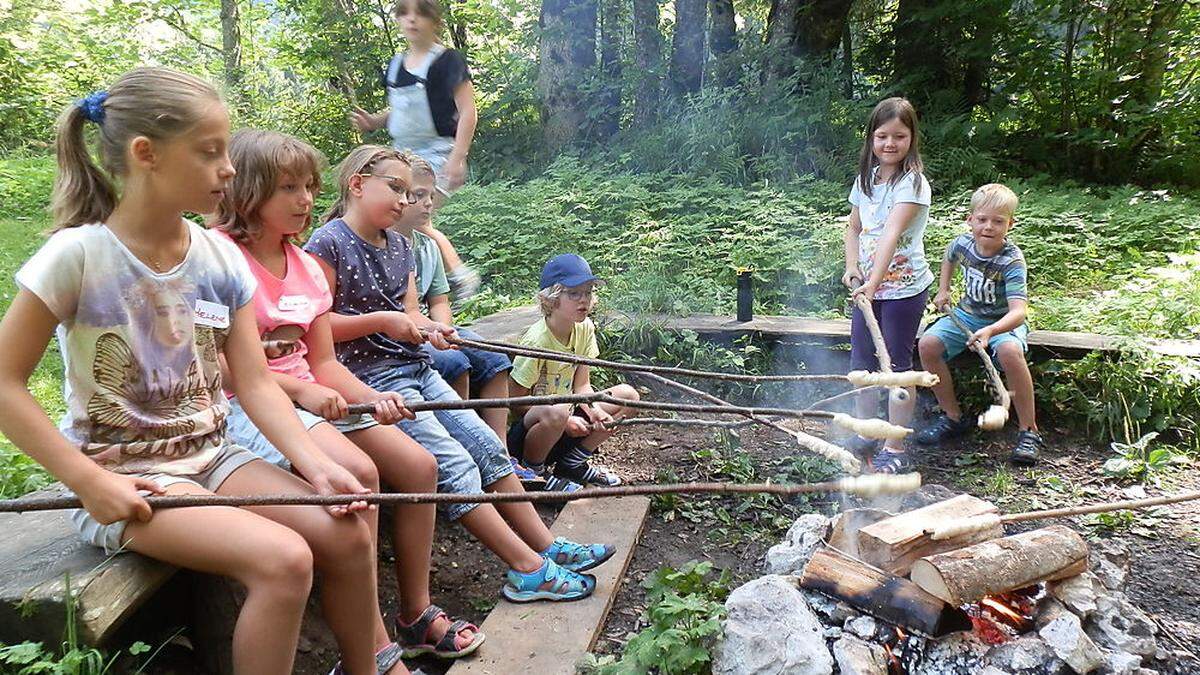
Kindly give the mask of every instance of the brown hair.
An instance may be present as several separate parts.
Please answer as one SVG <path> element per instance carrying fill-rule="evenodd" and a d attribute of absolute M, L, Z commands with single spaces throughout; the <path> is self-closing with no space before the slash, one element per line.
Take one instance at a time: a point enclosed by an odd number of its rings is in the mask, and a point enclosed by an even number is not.
<path fill-rule="evenodd" d="M 421 174 L 425 174 L 436 182 L 436 173 L 429 162 L 411 150 L 404 150 L 402 153 L 411 168 L 414 175 Z"/>
<path fill-rule="evenodd" d="M 879 102 L 874 108 L 868 121 L 864 142 L 860 155 L 859 169 L 857 178 L 861 191 L 869 198 L 873 193 L 873 170 L 880 162 L 874 154 L 872 145 L 874 132 L 882 125 L 897 119 L 908 128 L 912 135 L 911 145 L 907 154 L 902 161 L 900 170 L 890 177 L 889 184 L 894 185 L 910 173 L 914 174 L 915 186 L 919 191 L 922 182 L 923 163 L 920 156 L 917 114 L 914 107 L 907 99 L 900 97 L 892 97 Z"/>
<path fill-rule="evenodd" d="M 118 204 L 116 179 L 128 171 L 126 154 L 130 140 L 142 136 L 155 140 L 168 140 L 183 134 L 197 124 L 210 105 L 222 103 L 212 84 L 192 75 L 159 67 L 140 67 L 125 73 L 107 90 L 107 97 L 97 101 L 96 95 L 90 96 L 92 110 L 85 111 L 83 103 L 69 105 L 59 116 L 56 131 L 57 170 L 52 196 L 53 230 L 106 220 Z M 84 124 L 90 120 L 97 123 L 99 165 L 94 161 L 84 137 Z"/>
<path fill-rule="evenodd" d="M 392 9 L 392 15 L 397 19 L 403 15 L 410 5 L 417 15 L 426 17 L 434 22 L 435 33 L 440 33 L 445 27 L 441 4 L 436 0 L 395 0 Z"/>
<path fill-rule="evenodd" d="M 324 164 L 323 156 L 308 143 L 286 134 L 266 130 L 242 129 L 233 135 L 228 151 L 236 174 L 226 195 L 209 221 L 209 225 L 227 233 L 234 239 L 244 244 L 256 237 L 261 229 L 258 210 L 274 193 L 282 176 L 290 175 L 302 180 L 306 175 L 315 194 L 320 188 L 320 174 Z"/>
<path fill-rule="evenodd" d="M 408 165 L 409 163 L 404 153 L 387 147 L 376 145 L 362 145 L 351 151 L 337 167 L 338 196 L 322 217 L 323 224 L 343 216 L 347 211 L 350 199 L 350 180 L 356 175 L 369 174 L 372 168 L 385 161 L 397 161 Z"/>

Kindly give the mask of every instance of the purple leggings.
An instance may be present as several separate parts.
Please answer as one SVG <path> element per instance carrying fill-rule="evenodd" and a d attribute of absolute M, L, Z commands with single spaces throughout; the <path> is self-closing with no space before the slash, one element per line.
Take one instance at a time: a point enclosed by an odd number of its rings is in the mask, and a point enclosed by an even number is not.
<path fill-rule="evenodd" d="M 915 295 L 907 298 L 888 300 L 872 300 L 873 310 L 880 327 L 895 372 L 910 371 L 912 367 L 915 340 L 928 298 L 928 288 Z M 851 336 L 851 369 L 873 371 L 878 369 L 878 362 L 873 342 L 861 312 L 856 306 L 852 314 Z"/>

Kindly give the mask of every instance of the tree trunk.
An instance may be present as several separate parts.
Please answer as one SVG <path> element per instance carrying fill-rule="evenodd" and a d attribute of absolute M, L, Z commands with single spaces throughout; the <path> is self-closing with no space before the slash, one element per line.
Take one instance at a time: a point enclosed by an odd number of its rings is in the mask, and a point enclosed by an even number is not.
<path fill-rule="evenodd" d="M 461 3 L 463 0 L 452 0 L 446 5 L 446 25 L 454 48 L 463 54 L 464 58 L 468 58 L 469 53 L 468 36 L 466 24 L 458 19 L 454 11 L 454 5 Z"/>
<path fill-rule="evenodd" d="M 919 101 L 924 101 L 933 90 L 944 87 L 947 82 L 953 81 L 947 69 L 945 41 L 940 23 L 929 19 L 929 13 L 936 8 L 939 0 L 899 0 L 893 29 L 894 41 L 893 82 L 908 82 L 911 91 L 905 94 Z"/>
<path fill-rule="evenodd" d="M 843 93 L 845 97 L 852 98 L 854 94 L 854 66 L 852 40 L 852 28 L 848 19 L 844 25 L 843 29 L 842 44 L 842 65 Z"/>
<path fill-rule="evenodd" d="M 661 104 L 660 95 L 662 80 L 663 52 L 663 37 L 659 28 L 660 18 L 658 0 L 633 0 L 634 61 L 637 69 L 634 102 L 634 125 L 642 128 L 653 123 L 658 109 Z"/>
<path fill-rule="evenodd" d="M 610 137 L 618 131 L 621 114 L 621 102 L 622 66 L 620 57 L 622 44 L 621 28 L 623 21 L 623 3 L 619 0 L 602 0 L 602 10 L 600 14 L 600 59 L 602 78 L 600 95 L 602 110 L 596 130 L 596 135 L 601 138 Z"/>
<path fill-rule="evenodd" d="M 987 101 L 989 95 L 987 80 L 995 53 L 995 38 L 1000 27 L 1007 24 L 1007 15 L 1011 7 L 1011 0 L 995 0 L 980 7 L 975 17 L 973 34 L 967 42 L 966 47 L 963 82 L 963 96 L 968 107 L 972 108 Z"/>
<path fill-rule="evenodd" d="M 673 36 L 669 78 L 673 92 L 677 95 L 682 95 L 699 90 L 702 82 L 704 63 L 704 28 L 707 6 L 705 0 L 675 0 L 675 31 Z"/>
<path fill-rule="evenodd" d="M 247 98 L 243 89 L 243 77 L 241 47 L 240 16 L 237 0 L 220 0 L 220 19 L 222 30 L 222 50 L 224 78 L 227 95 L 231 98 L 236 109 L 246 113 Z"/>
<path fill-rule="evenodd" d="M 1169 55 L 1170 43 L 1168 36 L 1169 29 L 1179 17 L 1183 7 L 1183 0 L 1157 0 L 1151 8 L 1143 48 L 1139 51 L 1141 59 L 1141 70 L 1137 95 L 1137 100 L 1147 106 L 1152 106 L 1160 100 Z"/>
<path fill-rule="evenodd" d="M 710 0 L 709 9 L 711 20 L 711 51 L 717 56 L 737 50 L 736 17 L 732 0 Z"/>
<path fill-rule="evenodd" d="M 767 33 L 767 44 L 775 49 L 773 56 L 784 59 L 773 70 L 778 73 L 791 72 L 795 57 L 812 59 L 827 63 L 831 61 L 837 48 L 843 41 L 852 0 L 773 0 L 768 18 Z"/>
<path fill-rule="evenodd" d="M 581 86 L 596 64 L 596 43 L 597 9 L 595 0 L 545 0 L 542 5 L 540 21 L 541 32 L 539 50 L 540 54 L 537 86 L 542 108 L 544 142 L 548 151 L 553 153 L 580 137 L 585 125 L 588 102 L 583 98 Z"/>

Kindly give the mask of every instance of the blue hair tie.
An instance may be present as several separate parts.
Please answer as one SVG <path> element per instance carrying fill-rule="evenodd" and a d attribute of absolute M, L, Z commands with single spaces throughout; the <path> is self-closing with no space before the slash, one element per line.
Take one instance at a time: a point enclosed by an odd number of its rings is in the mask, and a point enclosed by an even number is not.
<path fill-rule="evenodd" d="M 93 93 L 81 99 L 77 102 L 77 106 L 82 110 L 84 116 L 87 120 L 97 124 L 102 124 L 105 117 L 105 111 L 103 105 L 109 96 L 107 91 L 102 90 Z"/>

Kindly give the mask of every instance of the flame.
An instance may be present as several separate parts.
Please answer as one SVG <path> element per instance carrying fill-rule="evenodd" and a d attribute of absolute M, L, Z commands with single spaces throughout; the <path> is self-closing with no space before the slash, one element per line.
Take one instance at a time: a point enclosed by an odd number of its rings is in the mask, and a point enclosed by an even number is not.
<path fill-rule="evenodd" d="M 1013 624 L 1015 627 L 1019 627 L 1027 623 L 1027 619 L 1023 616 L 1008 606 L 1000 598 L 986 597 L 979 601 L 979 604 Z"/>

